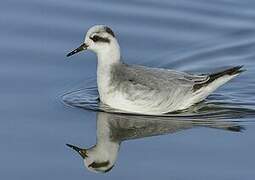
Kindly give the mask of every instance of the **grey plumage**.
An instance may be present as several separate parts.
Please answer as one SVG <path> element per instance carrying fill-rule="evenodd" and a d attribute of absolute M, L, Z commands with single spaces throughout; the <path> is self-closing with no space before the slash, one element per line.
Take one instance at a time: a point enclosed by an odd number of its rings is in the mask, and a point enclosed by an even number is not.
<path fill-rule="evenodd" d="M 145 66 L 128 65 L 123 63 L 119 63 L 112 66 L 111 73 L 111 81 L 110 86 L 112 87 L 111 91 L 117 91 L 121 92 L 126 95 L 126 97 L 128 100 L 137 102 L 138 106 L 143 104 L 145 102 L 152 102 L 146 105 L 156 110 L 160 108 L 164 111 L 171 110 L 171 105 L 180 106 L 199 93 L 201 89 L 208 86 L 218 79 L 227 75 L 229 76 L 233 76 L 242 72 L 244 70 L 241 70 L 242 66 L 235 67 L 222 71 L 218 73 L 197 75 L 165 69 L 144 67 Z"/>
<path fill-rule="evenodd" d="M 211 93 L 219 87 L 243 71 L 241 66 L 237 66 L 218 73 L 216 73 L 205 75 L 197 75 L 166 69 L 152 68 L 133 65 L 127 65 L 122 62 L 120 48 L 117 40 L 112 30 L 108 27 L 104 25 L 97 25 L 90 28 L 86 35 L 83 45 L 82 45 L 67 55 L 69 56 L 86 49 L 91 50 L 96 53 L 98 57 L 97 80 L 98 90 L 101 102 L 113 108 L 128 112 L 153 115 L 156 115 L 185 109 L 206 98 Z"/>
<path fill-rule="evenodd" d="M 117 64 L 112 67 L 111 75 L 112 77 L 112 85 L 119 89 L 128 93 L 131 97 L 135 95 L 133 89 L 136 91 L 154 91 L 155 95 L 160 92 L 161 93 L 165 92 L 170 95 L 179 90 L 184 93 L 190 91 L 195 84 L 206 82 L 208 79 L 208 75 L 194 75 L 182 72 L 171 70 L 162 69 L 156 68 L 150 68 L 142 66 L 128 65 L 120 63 L 122 64 Z M 144 98 L 148 97 L 146 94 Z M 137 97 L 132 97 L 135 98 Z"/>

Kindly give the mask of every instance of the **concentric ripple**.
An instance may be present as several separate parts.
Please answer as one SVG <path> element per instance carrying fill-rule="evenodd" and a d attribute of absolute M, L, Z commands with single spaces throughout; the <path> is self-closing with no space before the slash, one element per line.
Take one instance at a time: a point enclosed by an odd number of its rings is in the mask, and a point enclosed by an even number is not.
<path fill-rule="evenodd" d="M 170 113 L 159 116 L 156 117 L 178 117 L 190 119 L 200 119 L 202 118 L 206 120 L 217 119 L 231 119 L 231 120 L 243 118 L 250 118 L 255 117 L 255 110 L 250 108 L 241 103 L 231 100 L 227 97 L 223 95 L 219 94 L 213 94 L 204 101 L 194 105 L 187 110 Z M 90 82 L 85 82 L 84 84 L 86 88 L 80 88 L 76 90 L 70 91 L 64 94 L 62 98 L 63 102 L 68 105 L 94 111 L 100 111 L 112 113 L 129 114 L 138 115 L 142 114 L 135 114 L 115 109 L 112 108 L 104 104 L 100 103 L 97 87 L 94 83 L 94 85 Z"/>

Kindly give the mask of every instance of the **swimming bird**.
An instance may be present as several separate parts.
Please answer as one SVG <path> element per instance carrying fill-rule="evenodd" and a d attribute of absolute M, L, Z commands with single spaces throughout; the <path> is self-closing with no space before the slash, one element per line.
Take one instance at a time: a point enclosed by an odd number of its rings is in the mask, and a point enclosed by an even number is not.
<path fill-rule="evenodd" d="M 135 65 L 128 65 L 122 61 L 120 47 L 117 39 L 113 31 L 105 25 L 96 25 L 91 27 L 86 34 L 84 42 L 77 48 L 67 54 L 67 57 L 84 50 L 90 50 L 96 53 L 98 61 L 97 70 L 97 83 L 100 101 L 110 107 L 131 113 L 135 113 L 151 115 L 158 115 L 185 109 L 203 100 L 219 87 L 243 72 L 242 66 L 236 66 L 216 73 L 196 75 L 184 72 L 160 68 L 153 68 Z"/>

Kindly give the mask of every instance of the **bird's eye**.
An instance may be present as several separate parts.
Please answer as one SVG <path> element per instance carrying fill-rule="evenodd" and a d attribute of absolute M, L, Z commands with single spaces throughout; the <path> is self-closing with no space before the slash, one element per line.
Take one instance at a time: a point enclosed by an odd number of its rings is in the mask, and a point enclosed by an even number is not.
<path fill-rule="evenodd" d="M 95 35 L 92 37 L 89 38 L 95 42 L 103 42 L 110 43 L 110 39 L 103 37 L 97 36 L 99 35 Z"/>
<path fill-rule="evenodd" d="M 95 42 L 99 41 L 101 38 L 100 36 L 96 35 L 95 35 L 92 37 L 89 38 Z"/>

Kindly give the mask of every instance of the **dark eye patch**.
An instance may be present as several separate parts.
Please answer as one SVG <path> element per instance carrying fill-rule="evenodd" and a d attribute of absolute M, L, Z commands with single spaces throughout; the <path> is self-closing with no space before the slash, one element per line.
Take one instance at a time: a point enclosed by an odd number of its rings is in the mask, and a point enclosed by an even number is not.
<path fill-rule="evenodd" d="M 95 35 L 92 37 L 89 38 L 95 42 L 103 42 L 110 43 L 110 40 L 107 38 L 101 37 L 97 35 Z"/>
<path fill-rule="evenodd" d="M 97 168 L 108 166 L 110 163 L 109 161 L 104 161 L 106 162 L 94 162 L 89 165 L 88 166 L 88 167 Z"/>

